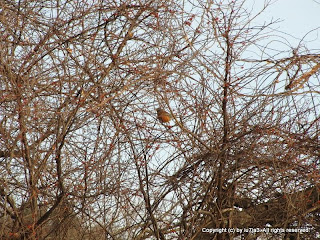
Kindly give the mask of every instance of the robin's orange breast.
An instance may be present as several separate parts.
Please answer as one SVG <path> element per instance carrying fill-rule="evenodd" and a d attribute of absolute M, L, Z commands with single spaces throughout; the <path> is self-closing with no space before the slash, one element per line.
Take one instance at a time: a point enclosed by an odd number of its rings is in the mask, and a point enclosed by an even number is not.
<path fill-rule="evenodd" d="M 172 119 L 171 118 L 170 116 L 166 114 L 161 114 L 163 115 L 159 115 L 158 117 L 161 122 L 168 122 Z"/>

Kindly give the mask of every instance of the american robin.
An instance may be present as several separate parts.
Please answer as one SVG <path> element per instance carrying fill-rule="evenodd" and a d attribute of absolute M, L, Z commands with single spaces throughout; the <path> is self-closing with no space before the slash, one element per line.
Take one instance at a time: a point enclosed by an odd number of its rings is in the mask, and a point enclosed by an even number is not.
<path fill-rule="evenodd" d="M 160 121 L 160 122 L 164 123 L 169 122 L 172 118 L 171 114 L 170 114 L 164 110 L 160 108 L 158 108 L 157 111 L 157 116 Z"/>

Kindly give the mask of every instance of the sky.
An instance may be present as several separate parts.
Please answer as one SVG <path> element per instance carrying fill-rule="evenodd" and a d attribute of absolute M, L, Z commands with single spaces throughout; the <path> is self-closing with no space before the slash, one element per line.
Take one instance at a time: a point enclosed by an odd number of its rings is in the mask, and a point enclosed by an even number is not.
<path fill-rule="evenodd" d="M 289 41 L 294 43 L 298 43 L 303 37 L 306 45 L 310 48 L 315 49 L 320 49 L 320 0 L 272 0 L 273 4 L 270 5 L 260 17 L 260 20 L 276 19 L 283 20 L 277 24 L 278 30 L 288 34 L 287 36 Z M 258 10 L 265 0 L 248 0 L 248 2 L 254 2 L 254 8 Z M 306 37 L 305 35 L 309 32 L 314 29 L 318 29 L 310 33 Z"/>

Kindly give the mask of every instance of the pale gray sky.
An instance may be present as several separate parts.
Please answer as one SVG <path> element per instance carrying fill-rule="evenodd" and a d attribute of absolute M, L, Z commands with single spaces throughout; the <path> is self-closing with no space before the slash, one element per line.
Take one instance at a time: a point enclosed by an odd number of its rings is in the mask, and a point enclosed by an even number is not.
<path fill-rule="evenodd" d="M 318 3 L 314 0 L 275 0 L 271 6 L 258 18 L 260 21 L 264 19 L 279 19 L 283 21 L 277 25 L 277 29 L 292 36 L 292 39 L 289 35 L 287 39 L 291 42 L 298 43 L 306 34 L 312 30 L 317 29 L 306 36 L 304 40 L 306 44 L 309 48 L 316 49 L 320 49 L 320 0 L 318 2 Z M 255 6 L 257 6 L 257 11 L 261 7 L 265 0 L 249 0 L 249 1 L 254 1 Z"/>

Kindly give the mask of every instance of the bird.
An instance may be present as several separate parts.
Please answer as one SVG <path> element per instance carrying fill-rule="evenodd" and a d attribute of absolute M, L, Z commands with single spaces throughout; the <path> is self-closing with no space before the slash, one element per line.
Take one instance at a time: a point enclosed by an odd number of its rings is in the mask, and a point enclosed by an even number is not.
<path fill-rule="evenodd" d="M 169 122 L 172 118 L 171 114 L 170 114 L 164 110 L 160 108 L 156 109 L 157 111 L 157 117 L 161 123 L 165 123 Z"/>

